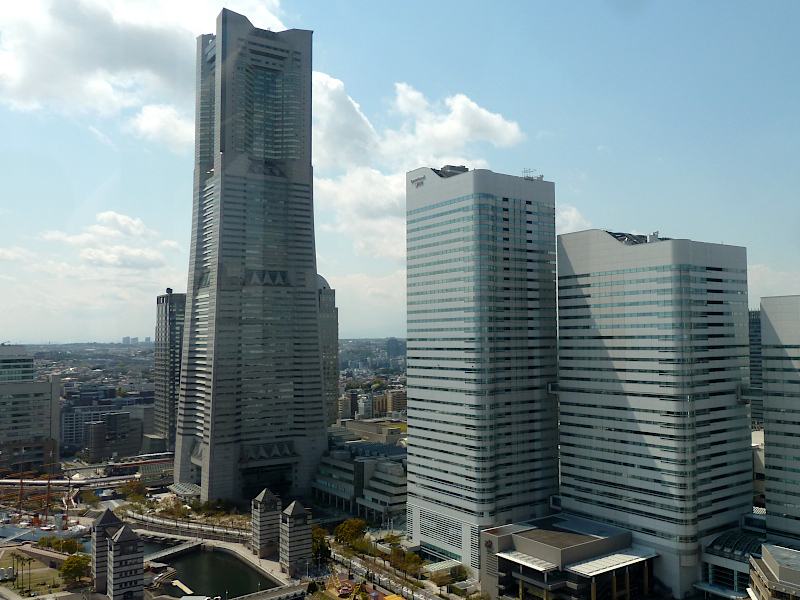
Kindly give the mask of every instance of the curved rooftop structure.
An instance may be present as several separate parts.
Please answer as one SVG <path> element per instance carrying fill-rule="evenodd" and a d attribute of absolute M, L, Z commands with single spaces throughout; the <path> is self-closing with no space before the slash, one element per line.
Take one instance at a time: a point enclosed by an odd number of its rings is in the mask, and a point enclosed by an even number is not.
<path fill-rule="evenodd" d="M 719 535 L 705 548 L 707 553 L 713 554 L 742 562 L 749 562 L 749 555 L 761 556 L 761 545 L 765 542 L 764 538 L 754 534 L 740 531 L 729 531 Z"/>

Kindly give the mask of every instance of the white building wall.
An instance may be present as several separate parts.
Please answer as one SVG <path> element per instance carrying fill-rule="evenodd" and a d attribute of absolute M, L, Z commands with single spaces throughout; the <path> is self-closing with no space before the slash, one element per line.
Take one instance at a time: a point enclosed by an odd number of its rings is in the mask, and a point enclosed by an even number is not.
<path fill-rule="evenodd" d="M 414 544 L 422 544 L 423 551 L 443 557 L 455 557 L 478 572 L 479 564 L 479 532 L 482 528 L 547 514 L 549 496 L 557 492 L 557 409 L 555 399 L 547 394 L 547 385 L 555 379 L 554 184 L 540 179 L 520 178 L 478 169 L 443 178 L 435 169 L 423 168 L 407 173 L 408 365 L 408 527 Z"/>
<path fill-rule="evenodd" d="M 764 423 L 765 491 L 767 539 L 772 542 L 796 545 L 800 542 L 800 448 L 800 352 L 800 296 L 765 297 L 761 300 Z"/>
<path fill-rule="evenodd" d="M 633 530 L 634 541 L 658 550 L 654 575 L 682 598 L 699 578 L 701 542 L 737 524 L 740 515 L 751 511 L 752 499 L 750 436 L 747 406 L 737 400 L 737 389 L 748 385 L 748 322 L 745 248 L 680 240 L 653 240 L 649 243 L 624 243 L 605 231 L 593 230 L 558 236 L 559 289 L 559 379 L 562 510 Z"/>

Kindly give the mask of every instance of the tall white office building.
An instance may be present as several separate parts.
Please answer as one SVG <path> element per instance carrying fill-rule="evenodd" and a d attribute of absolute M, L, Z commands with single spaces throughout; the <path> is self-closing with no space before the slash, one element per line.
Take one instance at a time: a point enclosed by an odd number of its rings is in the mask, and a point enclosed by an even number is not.
<path fill-rule="evenodd" d="M 420 168 L 407 174 L 408 454 L 407 527 L 412 539 L 428 557 L 454 558 L 477 571 L 479 567 L 479 530 L 547 514 L 550 496 L 558 491 L 557 436 L 557 402 L 547 389 L 556 377 L 555 249 L 554 184 L 538 178 L 525 178 L 448 166 L 441 169 Z"/>
<path fill-rule="evenodd" d="M 761 297 L 762 373 L 763 385 L 766 529 L 768 541 L 796 546 L 800 543 L 800 439 L 800 296 Z"/>
<path fill-rule="evenodd" d="M 632 530 L 634 542 L 657 550 L 653 574 L 680 599 L 700 580 L 701 543 L 738 524 L 740 515 L 751 511 L 752 499 L 750 432 L 747 406 L 740 397 L 748 382 L 748 316 L 745 248 L 657 237 L 593 230 L 558 236 L 559 328 L 559 380 L 561 463 L 561 503 L 564 511 Z"/>
<path fill-rule="evenodd" d="M 266 487 L 278 494 L 304 495 L 310 492 L 310 480 L 326 445 L 313 218 L 311 151 L 311 31 L 295 30 L 276 32 L 255 28 L 247 18 L 226 9 L 217 17 L 216 34 L 202 35 L 197 40 L 196 130 L 192 244 L 188 279 L 176 443 L 176 481 L 201 484 L 201 499 L 250 500 Z"/>

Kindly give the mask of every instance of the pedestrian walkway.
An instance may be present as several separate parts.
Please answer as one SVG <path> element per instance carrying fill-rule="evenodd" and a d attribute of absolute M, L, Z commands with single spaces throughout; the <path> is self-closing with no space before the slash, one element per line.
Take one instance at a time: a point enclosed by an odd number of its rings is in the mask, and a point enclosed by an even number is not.
<path fill-rule="evenodd" d="M 192 549 L 203 545 L 203 541 L 197 540 L 192 540 L 179 545 L 162 550 L 145 556 L 144 558 L 144 562 L 162 562 L 164 558 L 184 553 Z"/>
<path fill-rule="evenodd" d="M 308 583 L 300 583 L 258 592 L 230 599 L 231 600 L 291 600 L 297 598 L 301 598 L 305 597 Z"/>

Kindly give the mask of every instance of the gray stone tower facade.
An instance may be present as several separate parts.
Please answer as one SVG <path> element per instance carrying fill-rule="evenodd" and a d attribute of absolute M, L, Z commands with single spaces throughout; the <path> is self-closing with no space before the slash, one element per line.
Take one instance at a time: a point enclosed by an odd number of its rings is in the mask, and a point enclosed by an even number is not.
<path fill-rule="evenodd" d="M 312 534 L 311 513 L 298 502 L 294 501 L 281 513 L 280 536 L 280 549 L 279 560 L 282 571 L 292 576 L 299 570 L 311 563 L 312 555 Z"/>
<path fill-rule="evenodd" d="M 281 507 L 281 500 L 265 488 L 260 494 L 253 499 L 251 512 L 252 522 L 252 550 L 260 559 L 273 554 L 278 548 L 280 537 Z"/>
<path fill-rule="evenodd" d="M 109 600 L 141 600 L 144 596 L 143 580 L 144 566 L 143 543 L 137 534 L 110 511 L 106 511 L 94 521 L 91 532 L 92 538 L 92 576 L 96 592 L 108 595 Z"/>
<path fill-rule="evenodd" d="M 250 500 L 266 486 L 279 495 L 308 496 L 311 479 L 326 444 L 323 376 L 320 343 L 311 164 L 311 67 L 312 31 L 296 30 L 274 32 L 254 27 L 246 17 L 225 9 L 217 17 L 216 34 L 201 35 L 197 40 L 196 131 L 192 237 L 188 279 L 175 456 L 175 481 L 200 484 L 202 500 L 228 498 L 235 501 Z"/>
<path fill-rule="evenodd" d="M 108 551 L 107 576 L 107 593 L 109 600 L 140 600 L 144 598 L 143 576 L 144 570 L 144 558 L 143 542 L 135 532 L 127 525 L 124 525 L 112 534 L 107 536 Z M 108 528 L 105 533 L 110 534 L 112 528 Z"/>
<path fill-rule="evenodd" d="M 110 527 L 118 528 L 122 526 L 122 522 L 114 513 L 107 509 L 94 522 L 91 529 L 92 553 L 92 577 L 94 582 L 94 586 L 97 592 L 102 594 L 106 593 L 107 583 L 108 543 L 107 542 L 106 529 Z"/>

